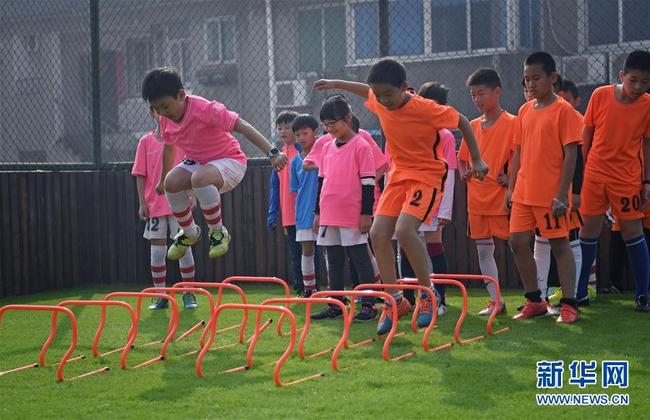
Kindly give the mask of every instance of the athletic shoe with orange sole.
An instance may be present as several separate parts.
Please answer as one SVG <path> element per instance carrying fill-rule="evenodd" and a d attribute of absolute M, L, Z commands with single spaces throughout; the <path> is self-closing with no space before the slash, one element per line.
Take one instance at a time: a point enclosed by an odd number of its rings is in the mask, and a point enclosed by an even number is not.
<path fill-rule="evenodd" d="M 513 319 L 528 319 L 535 318 L 547 315 L 547 304 L 545 301 L 535 302 L 529 300 L 528 299 L 526 303 L 516 316 L 514 316 Z"/>
<path fill-rule="evenodd" d="M 389 305 L 385 304 L 383 309 L 382 314 L 378 323 L 377 331 L 377 335 L 381 336 L 387 333 L 391 330 L 393 323 L 392 315 L 392 311 Z M 406 298 L 401 298 L 397 305 L 397 311 L 398 319 L 408 315 L 411 309 L 411 305 Z"/>
<path fill-rule="evenodd" d="M 557 319 L 557 323 L 575 323 L 578 319 L 578 310 L 572 306 L 568 304 L 562 302 L 560 310 L 560 315 Z"/>

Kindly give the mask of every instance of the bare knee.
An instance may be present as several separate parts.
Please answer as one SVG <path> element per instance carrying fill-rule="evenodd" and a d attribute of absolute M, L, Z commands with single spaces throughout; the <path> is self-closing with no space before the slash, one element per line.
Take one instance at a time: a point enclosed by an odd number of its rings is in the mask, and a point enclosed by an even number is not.
<path fill-rule="evenodd" d="M 191 177 L 191 184 L 192 188 L 199 188 L 211 185 L 221 188 L 223 184 L 223 179 L 220 171 L 216 168 L 210 165 L 206 165 L 194 173 Z"/>
<path fill-rule="evenodd" d="M 187 177 L 183 174 L 176 171 L 171 171 L 173 172 L 168 173 L 164 181 L 164 187 L 165 191 L 171 193 L 175 193 L 183 191 L 189 189 L 189 173 Z"/>
<path fill-rule="evenodd" d="M 510 246 L 514 254 L 518 254 L 526 251 L 530 247 L 530 243 L 531 235 L 524 233 L 525 234 L 519 233 L 515 233 L 510 236 L 509 240 Z"/>

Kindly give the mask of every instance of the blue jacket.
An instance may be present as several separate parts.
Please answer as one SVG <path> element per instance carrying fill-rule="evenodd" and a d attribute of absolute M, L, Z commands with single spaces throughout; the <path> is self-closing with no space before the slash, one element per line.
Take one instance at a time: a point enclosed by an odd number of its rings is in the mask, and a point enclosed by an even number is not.
<path fill-rule="evenodd" d="M 273 170 L 271 174 L 270 180 L 269 195 L 269 200 L 267 220 L 267 226 L 272 229 L 274 224 L 278 223 L 278 218 L 280 210 L 280 184 L 279 177 L 277 171 Z M 293 146 L 300 152 L 302 151 L 302 147 L 296 142 Z M 290 170 L 290 161 L 287 165 L 284 170 Z"/>

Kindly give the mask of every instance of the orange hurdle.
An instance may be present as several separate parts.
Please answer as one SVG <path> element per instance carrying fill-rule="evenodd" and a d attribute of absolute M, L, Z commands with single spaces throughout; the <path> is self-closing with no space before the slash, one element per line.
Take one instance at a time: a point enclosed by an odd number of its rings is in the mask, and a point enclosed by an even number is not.
<path fill-rule="evenodd" d="M 347 291 L 320 291 L 312 294 L 311 298 L 328 297 L 332 297 L 336 296 L 343 297 L 350 297 L 350 305 L 348 321 L 348 329 L 352 322 L 355 303 L 353 298 L 366 296 L 379 297 L 391 303 L 391 309 L 393 313 L 393 319 L 397 319 L 397 311 L 395 298 L 391 295 L 385 292 L 369 290 L 359 291 Z M 385 361 L 397 361 L 414 355 L 414 352 L 410 352 L 390 358 L 390 344 L 397 331 L 397 322 L 394 322 L 384 342 L 382 350 L 382 356 Z M 349 346 L 346 339 L 346 348 L 350 348 L 372 343 L 376 339 L 370 338 Z"/>
<path fill-rule="evenodd" d="M 241 276 L 230 276 L 222 281 L 222 283 L 228 284 L 236 282 L 259 283 L 268 283 L 279 284 L 284 290 L 286 299 L 291 297 L 290 288 L 284 280 L 276 277 L 263 277 Z M 281 313 L 276 328 L 278 335 L 282 336 L 282 323 L 285 317 L 284 313 Z M 220 289 L 217 300 L 217 305 L 221 305 L 221 291 Z M 262 327 L 262 329 L 266 329 L 270 324 L 272 320 L 268 320 Z M 285 307 L 288 309 L 290 308 L 288 302 Z M 233 328 L 236 326 L 226 327 L 229 328 Z M 247 316 L 246 311 L 244 311 L 246 317 Z"/>
<path fill-rule="evenodd" d="M 78 337 L 77 322 L 73 312 L 66 308 L 58 306 L 40 305 L 21 305 L 15 304 L 3 306 L 0 310 L 0 322 L 1 324 L 3 314 L 8 311 L 50 311 L 54 313 L 60 312 L 66 314 L 71 321 L 72 336 L 70 345 L 57 366 L 56 379 L 60 382 L 64 380 L 63 370 L 70 357 L 76 348 Z M 17 372 L 41 366 L 45 367 L 46 363 L 45 356 L 51 342 L 54 337 L 50 336 L 42 348 L 39 355 L 39 363 L 32 364 L 12 369 L 8 371 L 0 372 L 0 376 L 13 372 Z"/>
<path fill-rule="evenodd" d="M 137 318 L 134 310 L 128 303 L 121 301 L 104 301 L 82 300 L 66 300 L 57 304 L 57 306 L 67 307 L 68 306 L 100 306 L 104 308 L 107 306 L 117 306 L 124 307 L 129 313 L 131 317 L 131 327 L 127 336 L 127 342 L 122 351 L 120 362 L 122 369 L 127 369 L 127 364 L 126 359 L 130 350 L 133 346 L 137 333 Z M 104 325 L 100 323 L 100 324 L 94 338 L 92 346 L 93 356 L 95 357 L 99 357 L 98 345 Z M 56 312 L 53 315 L 52 327 L 50 332 L 50 336 L 46 342 L 48 347 L 53 338 L 57 328 L 56 321 Z M 104 371 L 109 370 L 105 366 Z"/>
<path fill-rule="evenodd" d="M 452 342 L 443 344 L 434 348 L 430 348 L 428 342 L 430 334 L 436 324 L 437 316 L 437 310 L 438 304 L 436 298 L 436 294 L 428 287 L 419 284 L 405 283 L 400 283 L 396 284 L 360 284 L 353 290 L 419 290 L 421 294 L 422 292 L 431 294 L 434 305 L 433 306 L 432 318 L 429 324 L 426 328 L 423 336 L 422 343 L 423 351 L 428 352 L 437 351 L 450 348 L 454 345 Z M 417 322 L 417 318 L 420 309 L 418 298 L 411 321 L 411 328 L 414 332 L 418 332 Z"/>
<path fill-rule="evenodd" d="M 297 334 L 295 317 L 291 311 L 285 307 L 254 304 L 223 304 L 216 307 L 211 317 L 210 323 L 216 328 L 218 324 L 218 318 L 222 311 L 228 309 L 257 310 L 255 332 L 249 345 L 247 353 L 246 365 L 228 370 L 224 372 L 235 372 L 249 370 L 253 365 L 253 357 L 254 351 L 258 338 L 261 333 L 260 328 L 260 321 L 262 312 L 266 311 L 279 312 L 289 318 L 290 326 L 290 341 L 287 348 L 280 358 L 276 361 L 276 365 L 274 371 L 274 381 L 276 385 L 280 387 L 293 384 L 310 378 L 304 378 L 285 384 L 283 384 L 280 378 L 280 372 L 284 364 L 293 351 Z M 195 366 L 197 375 L 202 378 L 204 375 L 202 368 L 203 359 L 211 347 L 214 337 L 212 334 L 201 350 L 197 359 Z"/>
<path fill-rule="evenodd" d="M 338 371 L 338 357 L 341 351 L 346 345 L 349 335 L 349 324 L 348 320 L 349 316 L 346 306 L 339 300 L 328 298 L 312 298 L 273 298 L 263 301 L 261 305 L 271 305 L 280 303 L 284 304 L 299 303 L 306 304 L 305 322 L 298 346 L 298 356 L 303 359 L 306 358 L 315 358 L 333 352 L 331 361 L 333 370 Z M 305 356 L 304 347 L 304 343 L 307 337 L 311 323 L 311 312 L 312 304 L 330 304 L 338 306 L 341 310 L 343 314 L 343 332 L 341 338 L 336 346 L 307 356 Z"/>
<path fill-rule="evenodd" d="M 490 282 L 495 284 L 497 297 L 495 304 L 495 308 L 499 308 L 501 301 L 501 294 L 499 282 L 491 276 L 483 275 L 455 274 L 432 274 L 430 279 L 445 279 L 464 280 Z M 493 310 L 487 321 L 487 329 L 488 335 L 496 335 L 511 330 L 511 327 L 507 326 L 496 331 L 493 331 L 493 325 L 494 319 L 497 315 L 497 311 Z"/>
<path fill-rule="evenodd" d="M 141 310 L 142 298 L 146 297 L 167 299 L 170 303 L 171 307 L 171 315 L 168 328 L 168 333 L 163 343 L 159 356 L 144 362 L 134 367 L 137 368 L 149 365 L 167 359 L 167 353 L 166 351 L 169 344 L 173 339 L 175 333 L 178 327 L 179 321 L 178 307 L 174 298 L 166 294 L 145 292 L 114 292 L 106 295 L 103 300 L 110 300 L 116 297 L 133 297 L 137 298 L 136 309 L 136 318 L 138 322 L 142 311 Z M 106 307 L 103 306 L 100 321 L 100 327 L 103 328 L 106 320 Z M 131 335 L 133 335 L 135 340 L 135 331 L 131 331 Z"/>

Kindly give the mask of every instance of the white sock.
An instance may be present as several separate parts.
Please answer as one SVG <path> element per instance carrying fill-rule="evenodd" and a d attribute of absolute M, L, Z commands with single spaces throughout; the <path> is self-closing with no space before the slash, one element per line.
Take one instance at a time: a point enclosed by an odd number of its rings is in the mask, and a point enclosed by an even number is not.
<path fill-rule="evenodd" d="M 151 273 L 153 281 L 154 287 L 165 287 L 166 283 L 166 259 L 167 247 L 164 245 L 151 245 L 150 256 L 150 261 Z"/>
<path fill-rule="evenodd" d="M 210 185 L 192 189 L 195 193 L 210 231 L 214 230 L 218 230 L 222 228 L 220 192 L 214 185 Z"/>
<path fill-rule="evenodd" d="M 183 191 L 175 193 L 166 192 L 166 196 L 171 209 L 180 227 L 187 236 L 194 236 L 198 235 L 198 228 L 194 222 L 189 199 L 187 191 Z"/>
<path fill-rule="evenodd" d="M 493 238 L 476 240 L 476 244 L 478 255 L 480 269 L 482 274 L 492 277 L 499 280 L 497 264 L 494 256 L 495 246 Z M 492 301 L 496 302 L 497 298 L 497 290 L 496 285 L 492 282 L 485 282 L 485 285 Z"/>
<path fill-rule="evenodd" d="M 576 240 L 572 241 L 571 240 L 570 245 L 571 249 L 574 255 L 576 271 L 575 286 L 575 291 L 577 295 L 577 290 L 579 281 L 582 262 L 582 252 L 579 239 Z"/>
<path fill-rule="evenodd" d="M 192 251 L 190 247 L 182 258 L 179 261 L 179 266 L 181 274 L 182 281 L 195 281 L 195 266 Z"/>
<path fill-rule="evenodd" d="M 547 299 L 548 277 L 550 271 L 551 255 L 551 247 L 549 241 L 545 238 L 535 235 L 534 255 L 537 271 L 537 283 L 538 287 L 541 292 L 541 299 Z"/>
<path fill-rule="evenodd" d="M 304 288 L 307 289 L 312 289 L 312 290 L 316 288 L 316 281 L 314 255 L 308 256 L 302 255 L 301 260 L 301 269 L 302 271 Z"/>

